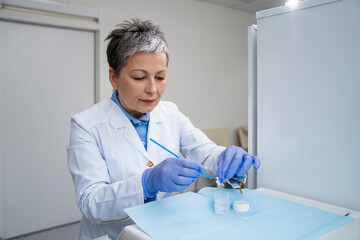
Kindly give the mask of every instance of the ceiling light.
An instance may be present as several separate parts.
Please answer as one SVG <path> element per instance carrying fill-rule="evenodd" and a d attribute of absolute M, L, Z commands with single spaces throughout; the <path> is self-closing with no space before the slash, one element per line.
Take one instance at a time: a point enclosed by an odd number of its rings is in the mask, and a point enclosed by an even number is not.
<path fill-rule="evenodd" d="M 284 4 L 287 6 L 293 6 L 297 5 L 300 1 L 298 0 L 289 0 Z"/>

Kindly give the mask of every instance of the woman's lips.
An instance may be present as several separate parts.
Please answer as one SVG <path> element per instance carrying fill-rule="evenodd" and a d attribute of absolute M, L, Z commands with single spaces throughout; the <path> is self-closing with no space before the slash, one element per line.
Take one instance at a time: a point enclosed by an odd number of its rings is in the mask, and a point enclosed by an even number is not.
<path fill-rule="evenodd" d="M 140 100 L 147 104 L 151 104 L 155 102 L 155 98 L 154 100 Z"/>

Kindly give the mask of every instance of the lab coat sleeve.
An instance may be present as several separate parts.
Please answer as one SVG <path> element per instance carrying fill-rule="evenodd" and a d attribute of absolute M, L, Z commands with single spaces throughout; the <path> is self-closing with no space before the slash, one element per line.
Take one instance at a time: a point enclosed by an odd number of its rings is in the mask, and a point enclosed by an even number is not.
<path fill-rule="evenodd" d="M 178 118 L 180 122 L 179 126 L 180 138 L 180 150 L 182 154 L 186 157 L 197 161 L 203 165 L 204 171 L 208 174 L 213 178 L 216 178 L 217 164 L 218 158 L 221 152 L 225 150 L 226 148 L 222 146 L 218 146 L 213 142 L 199 129 L 194 127 L 189 118 L 185 116 L 180 112 Z"/>
<path fill-rule="evenodd" d="M 71 131 L 70 144 L 67 149 L 69 169 L 73 179 L 76 195 L 76 200 L 79 207 L 84 216 L 90 221 L 94 223 L 100 223 L 108 221 L 124 219 L 127 216 L 123 209 L 129 207 L 145 203 L 144 199 L 141 179 L 143 175 L 139 174 L 123 181 L 111 183 L 106 162 L 102 156 L 98 141 L 99 141 L 90 130 L 80 124 L 73 118 L 71 122 Z"/>

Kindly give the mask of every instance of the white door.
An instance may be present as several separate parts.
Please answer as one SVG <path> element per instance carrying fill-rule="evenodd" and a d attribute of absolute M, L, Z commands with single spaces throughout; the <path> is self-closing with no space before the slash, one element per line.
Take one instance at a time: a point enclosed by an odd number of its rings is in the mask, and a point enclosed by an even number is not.
<path fill-rule="evenodd" d="M 82 216 L 76 205 L 72 180 L 67 167 L 66 148 L 69 140 L 70 126 L 70 116 L 94 104 L 95 98 L 95 53 L 95 32 L 0 21 L 0 168 L 1 172 L 0 177 L 0 204 L 0 216 L 2 224 L 2 233 L 0 237 L 7 238 L 79 220 Z"/>

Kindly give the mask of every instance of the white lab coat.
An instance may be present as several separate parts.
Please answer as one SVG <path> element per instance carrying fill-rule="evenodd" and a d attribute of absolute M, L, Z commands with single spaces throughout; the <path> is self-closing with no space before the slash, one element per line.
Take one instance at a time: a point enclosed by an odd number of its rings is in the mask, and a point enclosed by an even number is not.
<path fill-rule="evenodd" d="M 142 180 L 142 174 L 145 169 L 149 168 L 147 164 L 149 160 L 156 165 L 163 160 L 174 156 L 148 140 L 150 137 L 157 141 L 176 153 L 181 153 L 185 157 L 198 161 L 204 166 L 204 171 L 214 178 L 216 174 L 217 161 L 219 154 L 226 148 L 217 146 L 212 142 L 198 129 L 193 126 L 187 117 L 183 115 L 173 103 L 161 101 L 155 109 L 151 112 L 147 138 L 147 151 L 144 147 L 133 125 L 116 103 L 108 99 L 80 113 L 73 116 L 71 120 L 71 131 L 70 144 L 67 149 L 69 169 L 74 182 L 77 203 L 83 215 L 79 239 L 93 239 L 108 234 L 111 239 L 116 240 L 123 227 L 133 223 L 127 216 L 123 209 L 144 203 Z M 165 198 L 169 193 L 158 192 L 157 199 Z"/>

